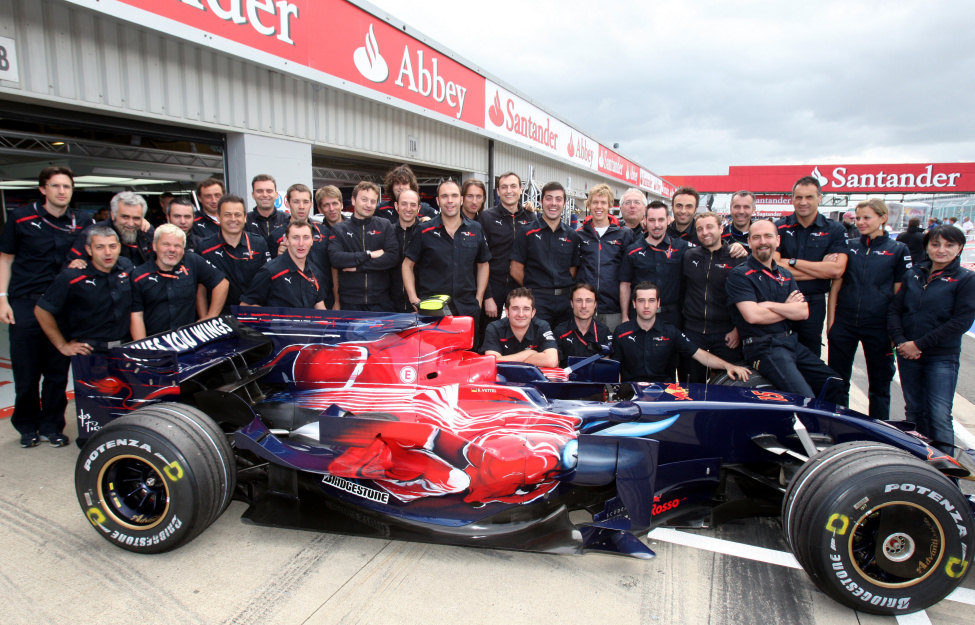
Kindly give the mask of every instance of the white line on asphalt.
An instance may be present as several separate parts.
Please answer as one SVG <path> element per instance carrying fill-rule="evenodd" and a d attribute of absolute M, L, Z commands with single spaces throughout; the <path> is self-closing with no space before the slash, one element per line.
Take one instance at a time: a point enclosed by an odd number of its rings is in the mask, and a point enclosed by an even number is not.
<path fill-rule="evenodd" d="M 967 588 L 958 588 L 948 595 L 946 599 L 975 606 L 975 590 Z"/>
<path fill-rule="evenodd" d="M 784 551 L 769 549 L 676 530 L 669 528 L 659 527 L 649 533 L 648 538 L 652 540 L 656 540 L 710 551 L 757 561 L 798 569 L 802 568 L 792 554 Z"/>
<path fill-rule="evenodd" d="M 902 615 L 896 615 L 896 620 L 899 625 L 931 625 L 931 622 L 925 611 L 921 611 Z"/>

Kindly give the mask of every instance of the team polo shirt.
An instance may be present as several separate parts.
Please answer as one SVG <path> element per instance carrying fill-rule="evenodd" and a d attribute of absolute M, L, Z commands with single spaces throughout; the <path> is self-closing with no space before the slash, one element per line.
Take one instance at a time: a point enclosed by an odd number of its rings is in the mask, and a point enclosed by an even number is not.
<path fill-rule="evenodd" d="M 612 358 L 621 363 L 621 380 L 625 382 L 635 382 L 674 381 L 674 355 L 679 354 L 689 357 L 696 353 L 699 348 L 674 326 L 665 322 L 657 316 L 652 327 L 648 330 L 643 330 L 635 320 L 628 321 L 617 327 L 612 343 Z"/>
<path fill-rule="evenodd" d="M 649 281 L 657 286 L 661 307 L 658 316 L 668 323 L 679 325 L 679 307 L 682 285 L 682 264 L 683 254 L 691 247 L 686 241 L 665 236 L 657 245 L 650 245 L 644 237 L 628 247 L 620 269 L 620 282 L 630 282 L 631 288 L 641 281 Z"/>
<path fill-rule="evenodd" d="M 93 342 L 123 341 L 129 334 L 130 316 L 133 306 L 133 290 L 131 280 L 132 262 L 121 256 L 109 272 L 98 271 L 92 263 L 83 269 L 66 269 L 57 276 L 37 305 L 57 318 L 59 328 L 66 339 Z"/>
<path fill-rule="evenodd" d="M 696 231 L 696 219 L 692 219 L 692 221 L 684 231 L 681 231 L 676 228 L 676 222 L 672 222 L 668 225 L 667 234 L 672 239 L 679 239 L 696 246 L 700 244 Z"/>
<path fill-rule="evenodd" d="M 219 221 L 202 211 L 196 211 L 193 223 L 193 230 L 201 240 L 205 240 L 220 234 L 220 230 Z"/>
<path fill-rule="evenodd" d="M 738 230 L 731 222 L 723 228 L 722 235 L 722 242 L 723 242 L 730 246 L 732 244 L 736 242 L 742 244 L 750 253 L 750 248 L 748 242 L 748 230 L 744 231 Z"/>
<path fill-rule="evenodd" d="M 801 226 L 793 214 L 775 221 L 780 239 L 778 250 L 782 259 L 792 258 L 820 262 L 828 255 L 834 253 L 848 254 L 846 229 L 839 223 L 819 214 L 808 228 Z M 830 280 L 826 279 L 798 280 L 799 290 L 806 295 L 819 295 L 827 293 L 830 288 Z"/>
<path fill-rule="evenodd" d="M 272 244 L 271 237 L 271 233 L 281 226 L 286 226 L 290 220 L 290 214 L 276 209 L 267 217 L 260 214 L 256 208 L 247 213 L 245 227 L 247 231 L 261 236 L 270 249 Z"/>
<path fill-rule="evenodd" d="M 606 326 L 593 318 L 588 329 L 585 333 L 580 332 L 574 318 L 557 326 L 554 332 L 559 353 L 560 366 L 566 366 L 569 356 L 586 357 L 598 354 L 608 354 L 611 348 L 612 340 L 612 334 Z"/>
<path fill-rule="evenodd" d="M 325 295 L 319 275 L 320 271 L 313 263 L 307 261 L 304 270 L 299 269 L 289 254 L 285 253 L 263 266 L 256 274 L 249 288 L 242 298 L 242 303 L 261 306 L 270 306 L 300 308 L 314 308 L 315 304 L 324 301 Z"/>
<path fill-rule="evenodd" d="M 196 321 L 196 303 L 197 285 L 202 284 L 210 291 L 224 279 L 224 274 L 198 254 L 188 253 L 172 271 L 164 271 L 153 261 L 141 265 L 135 269 L 132 275 L 133 293 L 133 310 L 137 312 L 142 311 L 147 335 L 152 335 L 171 330 Z"/>
<path fill-rule="evenodd" d="M 566 288 L 573 284 L 573 277 L 569 269 L 579 266 L 579 251 L 581 239 L 578 233 L 562 222 L 554 230 L 541 219 L 526 226 L 521 227 L 514 240 L 512 260 L 524 264 L 524 286 L 531 288 L 549 289 Z"/>
<path fill-rule="evenodd" d="M 229 306 L 239 304 L 242 296 L 247 290 L 257 272 L 271 258 L 264 238 L 244 232 L 237 246 L 230 246 L 223 238 L 222 233 L 201 243 L 202 256 L 225 275 L 229 282 L 229 290 L 224 311 L 229 311 Z"/>
<path fill-rule="evenodd" d="M 430 221 L 420 225 L 418 233 L 411 240 L 405 256 L 415 263 L 416 287 L 420 299 L 434 295 L 446 294 L 461 302 L 471 302 L 476 297 L 476 264 L 489 262 L 491 256 L 481 225 L 465 217 L 452 236 L 447 232 L 439 215 Z"/>
<path fill-rule="evenodd" d="M 765 301 L 783 303 L 792 292 L 798 289 L 797 284 L 789 271 L 773 261 L 771 269 L 766 267 L 753 256 L 749 256 L 745 262 L 737 266 L 729 273 L 726 285 L 727 302 L 731 308 L 732 319 L 742 338 L 756 338 L 791 331 L 790 320 L 784 320 L 770 324 L 750 324 L 746 322 L 737 307 L 737 302 L 752 301 L 758 303 Z"/>
<path fill-rule="evenodd" d="M 39 201 L 29 206 L 17 208 L 7 213 L 7 220 L 0 238 L 0 252 L 14 256 L 8 290 L 10 299 L 26 298 L 37 299 L 43 294 L 59 273 L 78 234 L 93 223 L 89 213 L 69 207 L 61 217 L 53 217 Z"/>
<path fill-rule="evenodd" d="M 546 321 L 533 318 L 530 323 L 523 338 L 519 341 L 512 332 L 508 318 L 492 321 L 486 328 L 484 340 L 481 347 L 481 352 L 493 351 L 505 356 L 515 354 L 529 349 L 541 352 L 547 349 L 557 349 L 557 345 L 550 327 Z"/>

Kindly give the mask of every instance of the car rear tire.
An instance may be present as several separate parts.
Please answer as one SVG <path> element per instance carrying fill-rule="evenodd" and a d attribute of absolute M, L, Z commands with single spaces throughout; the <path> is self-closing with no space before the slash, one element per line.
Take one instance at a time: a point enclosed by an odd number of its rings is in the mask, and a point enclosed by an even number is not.
<path fill-rule="evenodd" d="M 855 442 L 835 446 L 811 458 L 791 481 L 783 502 L 783 531 L 796 558 L 820 589 L 842 604 L 861 611 L 887 615 L 903 614 L 927 608 L 947 596 L 966 577 L 975 546 L 975 526 L 967 499 L 949 479 L 904 451 L 880 443 Z"/>
<path fill-rule="evenodd" d="M 104 538 L 124 549 L 140 553 L 158 553 L 176 548 L 195 538 L 219 516 L 233 494 L 236 473 L 225 469 L 234 460 L 225 436 L 205 415 L 186 406 L 170 404 L 161 409 L 156 406 L 146 407 L 113 421 L 90 438 L 80 453 L 75 470 L 75 485 L 79 502 L 88 519 Z"/>

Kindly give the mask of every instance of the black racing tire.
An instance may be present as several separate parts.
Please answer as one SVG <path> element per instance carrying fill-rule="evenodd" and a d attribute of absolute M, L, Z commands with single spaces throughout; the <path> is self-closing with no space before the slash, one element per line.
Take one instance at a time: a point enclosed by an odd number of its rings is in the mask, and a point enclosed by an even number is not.
<path fill-rule="evenodd" d="M 171 550 L 192 540 L 216 519 L 226 496 L 222 468 L 225 462 L 218 445 L 191 418 L 166 412 L 156 412 L 147 407 L 115 420 L 92 436 L 80 453 L 75 470 L 76 494 L 86 517 L 105 539 L 124 549 L 139 553 L 156 553 Z"/>
<path fill-rule="evenodd" d="M 712 378 L 712 380 L 708 383 L 717 385 L 726 386 L 747 388 L 770 389 L 775 389 L 770 381 L 755 371 L 750 375 L 748 380 L 736 380 L 731 378 L 726 371 Z"/>
<path fill-rule="evenodd" d="M 835 600 L 851 608 L 875 614 L 894 615 L 922 610 L 940 601 L 965 579 L 975 548 L 975 525 L 967 499 L 949 479 L 904 451 L 877 443 L 858 442 L 839 445 L 816 456 L 794 477 L 783 502 L 783 526 L 794 555 L 818 587 Z"/>
<path fill-rule="evenodd" d="M 215 510 L 215 516 L 211 522 L 220 516 L 232 500 L 236 487 L 236 462 L 234 452 L 231 446 L 226 433 L 204 412 L 189 405 L 171 402 L 165 402 L 151 405 L 142 409 L 142 414 L 153 414 L 169 420 L 183 420 L 192 426 L 200 430 L 200 435 L 208 444 L 212 445 L 221 465 L 218 472 L 218 483 L 217 488 L 220 495 L 220 499 Z"/>

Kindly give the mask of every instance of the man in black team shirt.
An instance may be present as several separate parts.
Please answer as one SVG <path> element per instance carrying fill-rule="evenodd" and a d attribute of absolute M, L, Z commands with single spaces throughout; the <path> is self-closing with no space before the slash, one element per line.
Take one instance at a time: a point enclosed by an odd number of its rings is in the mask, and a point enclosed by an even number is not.
<path fill-rule="evenodd" d="M 209 238 L 218 234 L 220 229 L 220 224 L 217 211 L 220 199 L 225 193 L 224 183 L 215 178 L 208 178 L 199 183 L 196 190 L 196 196 L 200 211 L 195 215 L 193 228 L 195 233 L 201 241 Z"/>
<path fill-rule="evenodd" d="M 288 214 L 275 208 L 277 197 L 276 182 L 273 177 L 267 174 L 259 174 L 252 179 L 252 196 L 255 202 L 255 208 L 247 214 L 247 229 L 263 237 L 270 251 L 273 245 L 270 234 L 279 227 L 287 225 L 290 219 Z"/>
<path fill-rule="evenodd" d="M 597 308 L 597 295 L 595 287 L 587 283 L 579 282 L 571 288 L 571 298 L 572 318 L 556 327 L 554 331 L 559 353 L 559 365 L 565 367 L 570 356 L 586 357 L 597 354 L 607 355 L 611 349 L 612 337 L 610 330 L 596 319 L 595 315 Z"/>
<path fill-rule="evenodd" d="M 246 223 L 244 201 L 238 196 L 228 195 L 221 198 L 218 205 L 218 213 L 220 221 L 220 233 L 201 243 L 201 255 L 224 274 L 229 282 L 229 288 L 223 312 L 229 312 L 230 306 L 239 304 L 243 293 L 246 292 L 255 274 L 271 258 L 265 240 L 261 237 L 244 231 Z"/>
<path fill-rule="evenodd" d="M 499 204 L 482 211 L 479 218 L 491 255 L 488 290 L 485 295 L 484 306 L 484 315 L 489 318 L 497 318 L 506 301 L 508 291 L 517 285 L 510 275 L 512 251 L 518 228 L 535 221 L 534 214 L 524 209 L 520 203 L 522 190 L 520 177 L 513 172 L 505 172 L 498 178 L 497 185 Z"/>
<path fill-rule="evenodd" d="M 120 256 L 120 245 L 116 231 L 104 226 L 94 226 L 87 231 L 87 253 L 91 260 L 83 269 L 67 268 L 59 274 L 38 303 L 35 312 L 39 324 L 55 348 L 66 356 L 91 354 L 94 349 L 102 349 L 112 342 L 124 341 L 129 336 L 132 307 L 131 261 Z M 66 311 L 71 311 L 70 315 L 62 315 Z"/>
<path fill-rule="evenodd" d="M 395 203 L 397 218 L 393 223 L 399 248 L 399 263 L 390 269 L 390 293 L 396 312 L 415 312 L 404 285 L 404 279 L 402 263 L 412 242 L 420 231 L 418 216 L 420 203 L 418 194 L 410 189 L 402 189 L 399 194 Z M 411 264 L 410 275 L 415 281 L 415 275 Z"/>
<path fill-rule="evenodd" d="M 311 224 L 307 222 L 292 222 L 287 227 L 285 237 L 285 249 L 283 253 L 260 269 L 255 276 L 249 289 L 242 298 L 242 306 L 265 306 L 326 309 L 325 300 L 327 294 L 324 283 L 319 276 L 321 270 L 313 263 L 308 261 L 308 257 L 314 243 Z"/>
<path fill-rule="evenodd" d="M 200 246 L 201 240 L 193 228 L 194 218 L 194 213 L 191 200 L 185 196 L 179 196 L 174 198 L 169 202 L 167 216 L 168 223 L 176 226 L 186 234 L 186 252 L 192 252 L 199 253 L 201 250 Z"/>
<path fill-rule="evenodd" d="M 142 232 L 144 219 L 147 209 L 146 201 L 142 196 L 131 192 L 122 192 L 115 195 L 110 202 L 111 218 L 95 225 L 112 228 L 118 235 L 121 243 L 121 256 L 130 260 L 136 266 L 148 261 L 152 256 L 153 229 Z M 87 263 L 89 259 L 85 251 L 86 233 L 82 232 L 76 239 L 71 251 L 73 261 L 79 260 Z M 73 262 L 71 266 L 75 268 L 83 268 L 82 262 Z"/>
<path fill-rule="evenodd" d="M 837 376 L 822 361 L 797 339 L 790 322 L 807 319 L 809 308 L 791 273 L 775 261 L 774 257 L 780 238 L 777 228 L 771 222 L 760 220 L 752 223 L 748 234 L 751 254 L 746 261 L 731 271 L 726 284 L 728 303 L 733 305 L 732 316 L 741 338 L 744 358 L 778 389 L 811 397 L 821 391 L 828 378 Z"/>
<path fill-rule="evenodd" d="M 706 367 L 715 369 L 724 368 L 732 379 L 748 379 L 750 372 L 747 368 L 734 365 L 694 345 L 680 330 L 656 316 L 658 305 L 657 287 L 650 282 L 641 282 L 634 286 L 632 300 L 637 318 L 621 324 L 615 331 L 612 346 L 612 358 L 621 363 L 621 380 L 625 382 L 674 382 L 674 368 L 672 364 L 678 354 L 692 358 Z"/>
<path fill-rule="evenodd" d="M 793 194 L 794 214 L 776 221 L 780 242 L 775 258 L 777 263 L 786 266 L 803 294 L 809 310 L 808 318 L 792 322 L 800 343 L 804 345 L 818 358 L 821 352 L 823 327 L 826 316 L 826 295 L 830 289 L 830 280 L 841 277 L 846 269 L 848 248 L 846 242 L 846 230 L 841 224 L 820 214 L 818 209 L 822 196 L 819 180 L 808 176 L 799 179 L 794 185 Z"/>
<path fill-rule="evenodd" d="M 508 316 L 490 323 L 487 327 L 481 349 L 485 355 L 495 355 L 498 361 L 522 362 L 547 367 L 556 367 L 558 363 L 558 352 L 557 345 L 549 325 L 544 321 L 535 319 L 534 299 L 530 290 L 520 286 L 510 292 L 506 303 Z"/>
<path fill-rule="evenodd" d="M 626 190 L 620 198 L 619 206 L 622 222 L 620 226 L 629 229 L 633 236 L 634 241 L 642 238 L 646 235 L 644 222 L 646 214 L 647 202 L 643 192 L 635 188 L 631 188 Z"/>
<path fill-rule="evenodd" d="M 202 257 L 194 253 L 185 254 L 185 234 L 176 226 L 165 224 L 157 229 L 154 238 L 155 259 L 134 269 L 132 276 L 133 292 L 133 313 L 131 327 L 132 339 L 137 340 L 193 323 L 198 319 L 209 319 L 219 315 L 224 306 L 229 286 L 224 274 Z M 209 294 L 209 298 L 198 296 L 198 289 L 201 285 Z"/>
<path fill-rule="evenodd" d="M 61 433 L 65 425 L 64 414 L 67 403 L 65 392 L 70 361 L 53 346 L 40 327 L 34 313 L 36 303 L 58 275 L 79 232 L 92 223 L 89 213 L 69 207 L 73 192 L 73 172 L 66 167 L 52 166 L 43 169 L 39 175 L 39 190 L 44 200 L 9 211 L 0 241 L 0 321 L 10 325 L 9 334 L 11 364 L 14 381 L 15 402 L 11 423 L 20 435 L 20 445 L 26 448 L 36 446 L 43 436 L 55 446 L 67 445 L 67 438 Z"/>

